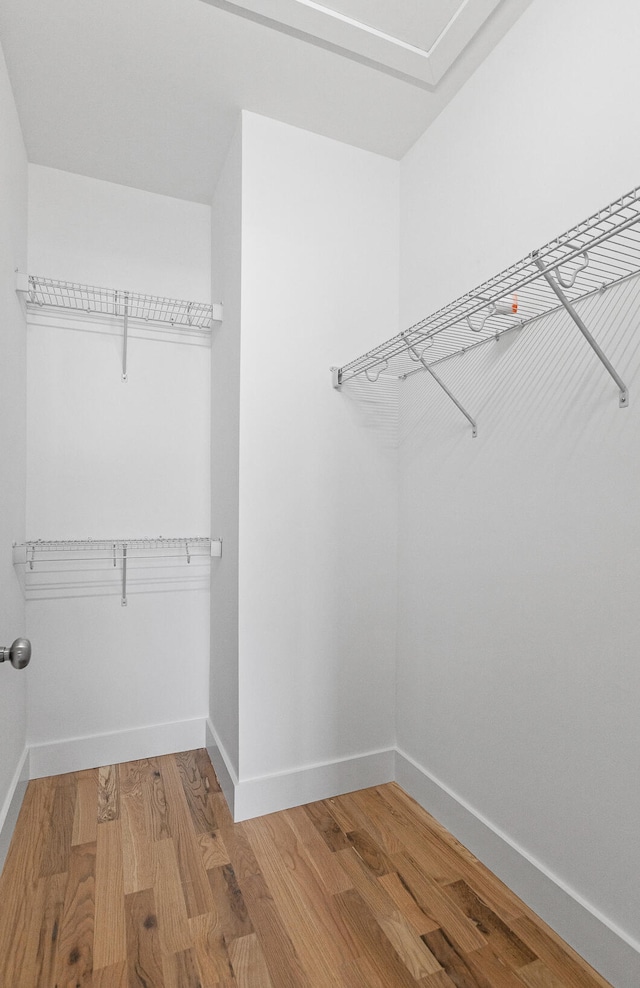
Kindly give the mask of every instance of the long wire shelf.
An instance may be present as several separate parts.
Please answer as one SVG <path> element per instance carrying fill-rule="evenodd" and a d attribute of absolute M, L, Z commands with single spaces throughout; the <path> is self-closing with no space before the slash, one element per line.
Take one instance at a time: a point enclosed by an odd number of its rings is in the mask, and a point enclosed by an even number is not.
<path fill-rule="evenodd" d="M 122 317 L 126 313 L 130 318 L 198 329 L 210 329 L 214 315 L 214 307 L 208 303 L 169 298 L 116 289 L 92 286 L 29 275 L 26 285 L 20 289 L 26 294 L 28 303 L 35 306 L 52 306 Z"/>
<path fill-rule="evenodd" d="M 202 334 L 211 330 L 213 322 L 222 320 L 222 304 L 182 300 L 145 294 L 124 290 L 93 286 L 18 273 L 16 289 L 25 295 L 28 306 L 64 308 L 87 313 L 121 318 L 123 331 L 122 348 L 122 381 L 126 383 L 128 379 L 128 349 L 129 323 L 132 319 L 150 323 L 169 325 L 185 331 Z"/>
<path fill-rule="evenodd" d="M 209 537 L 196 536 L 192 537 L 175 537 L 99 539 L 33 540 L 14 544 L 14 557 L 24 557 L 16 561 L 34 561 L 37 555 L 43 554 L 56 555 L 72 553 L 78 558 L 75 554 L 82 553 L 88 558 L 92 558 L 101 553 L 121 553 L 125 550 L 129 553 L 137 553 L 141 558 L 150 554 L 157 558 L 163 554 L 174 556 L 179 553 L 190 554 L 191 549 L 211 551 L 213 543 Z"/>
<path fill-rule="evenodd" d="M 121 603 L 126 607 L 128 566 L 134 560 L 149 560 L 145 565 L 152 565 L 153 561 L 171 560 L 169 566 L 183 561 L 191 565 L 192 559 L 222 555 L 222 540 L 199 536 L 174 537 L 98 539 L 32 540 L 13 544 L 13 565 L 24 566 L 27 573 L 32 574 L 37 565 L 49 573 L 61 563 L 92 563 L 92 567 L 120 569 L 121 591 Z"/>
<path fill-rule="evenodd" d="M 435 312 L 341 367 L 332 368 L 334 388 L 360 375 L 373 382 L 381 375 L 393 376 L 403 380 L 416 370 L 429 370 L 443 360 L 466 351 L 564 307 L 578 324 L 584 335 L 590 337 L 573 307 L 574 303 L 640 272 L 640 186 L 608 205 L 568 231 Z M 588 339 L 618 384 L 621 392 L 620 406 L 627 404 L 626 389 L 593 341 Z"/>

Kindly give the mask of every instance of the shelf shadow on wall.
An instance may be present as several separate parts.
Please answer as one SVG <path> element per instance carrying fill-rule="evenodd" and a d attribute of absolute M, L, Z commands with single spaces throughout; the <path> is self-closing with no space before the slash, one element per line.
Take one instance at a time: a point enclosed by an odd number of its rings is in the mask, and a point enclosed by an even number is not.
<path fill-rule="evenodd" d="M 398 444 L 399 404 L 399 379 L 395 377 L 381 375 L 377 380 L 372 382 L 363 375 L 351 379 L 341 387 L 340 392 L 348 401 L 351 412 L 360 426 L 370 431 L 386 447 L 395 449 Z"/>
<path fill-rule="evenodd" d="M 534 439 L 553 436 L 560 430 L 572 433 L 575 448 L 583 441 L 602 441 L 615 430 L 616 435 L 635 415 L 633 410 L 638 397 L 632 386 L 640 371 L 640 337 L 635 329 L 640 313 L 640 279 L 634 278 L 579 302 L 575 308 L 631 391 L 630 410 L 619 409 L 617 386 L 566 313 L 562 309 L 469 352 L 456 355 L 438 365 L 438 374 L 478 422 L 478 445 L 483 447 L 485 439 L 498 435 L 502 443 L 517 443 L 525 434 Z M 469 425 L 428 374 L 416 374 L 401 385 L 399 401 L 399 444 L 405 454 L 426 444 L 432 439 L 452 441 L 455 445 L 470 440 Z"/>

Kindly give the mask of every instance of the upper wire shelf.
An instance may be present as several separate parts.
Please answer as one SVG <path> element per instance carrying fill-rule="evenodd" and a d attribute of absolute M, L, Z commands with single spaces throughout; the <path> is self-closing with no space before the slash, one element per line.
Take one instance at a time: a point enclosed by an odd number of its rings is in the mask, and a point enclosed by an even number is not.
<path fill-rule="evenodd" d="M 194 548 L 211 550 L 212 540 L 208 537 L 184 537 L 178 537 L 100 539 L 34 540 L 14 544 L 14 550 L 21 550 L 27 560 L 33 560 L 37 553 L 85 553 L 89 555 L 104 552 L 138 551 L 142 557 L 148 553 L 155 555 L 164 553 L 174 555 L 177 550 L 184 552 Z"/>
<path fill-rule="evenodd" d="M 335 388 L 363 373 L 371 382 L 386 373 L 403 380 L 415 370 L 426 370 L 445 359 L 468 350 L 563 307 L 577 320 L 571 304 L 640 272 L 640 187 L 637 187 L 565 233 L 442 308 L 340 368 L 332 368 Z M 627 403 L 621 396 L 621 407 Z"/>
<path fill-rule="evenodd" d="M 87 312 L 118 316 L 126 314 L 131 318 L 197 329 L 210 329 L 214 315 L 214 307 L 208 303 L 174 299 L 109 288 L 92 286 L 29 275 L 27 284 L 20 289 L 26 293 L 28 302 L 33 305 L 63 307 Z"/>

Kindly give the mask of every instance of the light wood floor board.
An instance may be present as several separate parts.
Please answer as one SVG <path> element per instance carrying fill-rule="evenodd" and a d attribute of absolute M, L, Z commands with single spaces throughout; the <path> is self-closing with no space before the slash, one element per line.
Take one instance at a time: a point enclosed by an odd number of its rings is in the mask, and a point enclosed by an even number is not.
<path fill-rule="evenodd" d="M 451 988 L 610 988 L 609 984 L 574 953 L 508 889 L 394 783 L 376 787 L 234 825 L 205 750 L 197 750 L 30 782 L 0 882 L 0 986 L 8 988 Z"/>

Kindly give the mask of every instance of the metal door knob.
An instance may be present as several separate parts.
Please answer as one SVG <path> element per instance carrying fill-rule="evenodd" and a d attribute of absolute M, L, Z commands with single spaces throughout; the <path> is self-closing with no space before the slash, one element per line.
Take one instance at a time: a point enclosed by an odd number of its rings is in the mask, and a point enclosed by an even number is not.
<path fill-rule="evenodd" d="M 5 660 L 9 660 L 15 669 L 23 669 L 29 664 L 31 656 L 31 644 L 29 640 L 25 638 L 17 638 L 10 647 L 0 647 L 0 662 L 4 662 Z"/>

